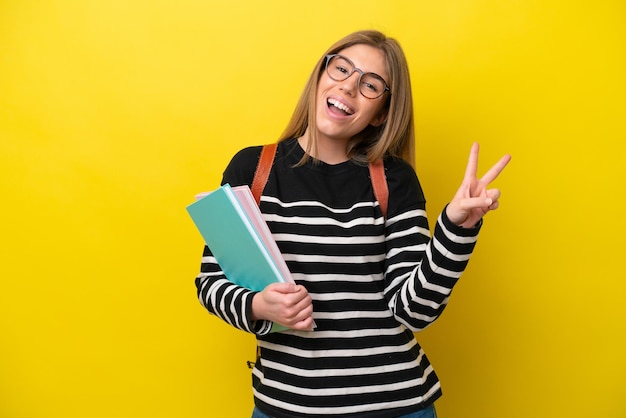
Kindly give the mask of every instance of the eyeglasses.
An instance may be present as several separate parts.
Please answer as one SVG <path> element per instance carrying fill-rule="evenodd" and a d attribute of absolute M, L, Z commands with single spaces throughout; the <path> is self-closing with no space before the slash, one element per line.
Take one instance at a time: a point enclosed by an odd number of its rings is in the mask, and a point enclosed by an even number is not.
<path fill-rule="evenodd" d="M 349 78 L 355 71 L 359 73 L 358 86 L 360 93 L 365 97 L 369 99 L 375 99 L 380 97 L 386 92 L 391 91 L 384 79 L 380 76 L 374 73 L 368 72 L 364 72 L 360 69 L 355 67 L 353 63 L 348 58 L 338 54 L 330 54 L 326 56 L 326 71 L 329 77 L 336 81 L 343 81 Z"/>

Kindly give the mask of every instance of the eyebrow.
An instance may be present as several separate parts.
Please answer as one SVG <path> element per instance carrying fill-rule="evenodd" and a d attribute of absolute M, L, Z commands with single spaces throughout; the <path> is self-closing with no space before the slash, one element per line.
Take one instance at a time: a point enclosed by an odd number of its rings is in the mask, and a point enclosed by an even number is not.
<path fill-rule="evenodd" d="M 339 55 L 342 56 L 346 58 L 352 63 L 354 67 L 359 69 L 365 73 L 371 73 L 376 75 L 380 77 L 387 83 L 387 78 L 382 75 L 378 72 L 367 70 L 365 70 L 355 63 L 354 59 L 342 53 L 338 53 L 335 55 Z M 384 70 L 386 73 L 386 65 L 384 65 Z"/>

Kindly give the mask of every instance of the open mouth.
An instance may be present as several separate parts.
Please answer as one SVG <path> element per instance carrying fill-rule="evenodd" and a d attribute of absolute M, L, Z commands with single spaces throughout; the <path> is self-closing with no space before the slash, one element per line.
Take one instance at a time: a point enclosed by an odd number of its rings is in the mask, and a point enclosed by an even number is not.
<path fill-rule="evenodd" d="M 355 111 L 344 104 L 335 99 L 330 98 L 327 101 L 329 107 L 332 107 L 342 112 L 347 115 L 352 115 Z"/>

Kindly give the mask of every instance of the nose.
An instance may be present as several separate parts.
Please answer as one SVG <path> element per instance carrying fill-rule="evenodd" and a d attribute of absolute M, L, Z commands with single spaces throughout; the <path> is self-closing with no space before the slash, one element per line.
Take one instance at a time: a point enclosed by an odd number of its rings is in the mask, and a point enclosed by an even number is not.
<path fill-rule="evenodd" d="M 355 95 L 358 89 L 358 86 L 360 75 L 357 71 L 354 71 L 348 78 L 343 81 L 340 87 L 346 94 Z"/>

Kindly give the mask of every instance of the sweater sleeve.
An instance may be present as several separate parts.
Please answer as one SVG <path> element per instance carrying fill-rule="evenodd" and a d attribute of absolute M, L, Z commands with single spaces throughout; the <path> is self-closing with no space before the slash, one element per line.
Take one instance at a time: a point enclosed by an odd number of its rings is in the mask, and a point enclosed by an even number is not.
<path fill-rule="evenodd" d="M 390 188 L 390 206 L 394 201 L 394 207 L 390 209 L 390 215 L 386 225 L 385 294 L 390 308 L 397 320 L 413 331 L 419 331 L 430 325 L 441 315 L 447 304 L 453 288 L 465 269 L 475 246 L 482 222 L 473 228 L 463 228 L 450 221 L 447 217 L 444 209 L 438 217 L 431 239 L 423 195 L 413 169 L 397 167 L 388 173 L 388 181 Z"/>
<path fill-rule="evenodd" d="M 205 245 L 203 253 L 200 271 L 195 280 L 199 301 L 210 313 L 231 325 L 241 330 L 260 335 L 267 334 L 273 325 L 271 321 L 251 321 L 252 299 L 257 292 L 236 285 L 227 279 L 213 255 L 209 247 Z M 251 147 L 238 152 L 233 158 L 223 174 L 222 185 L 227 183 L 232 186 L 249 185 L 252 181 L 260 153 L 260 147 Z"/>

